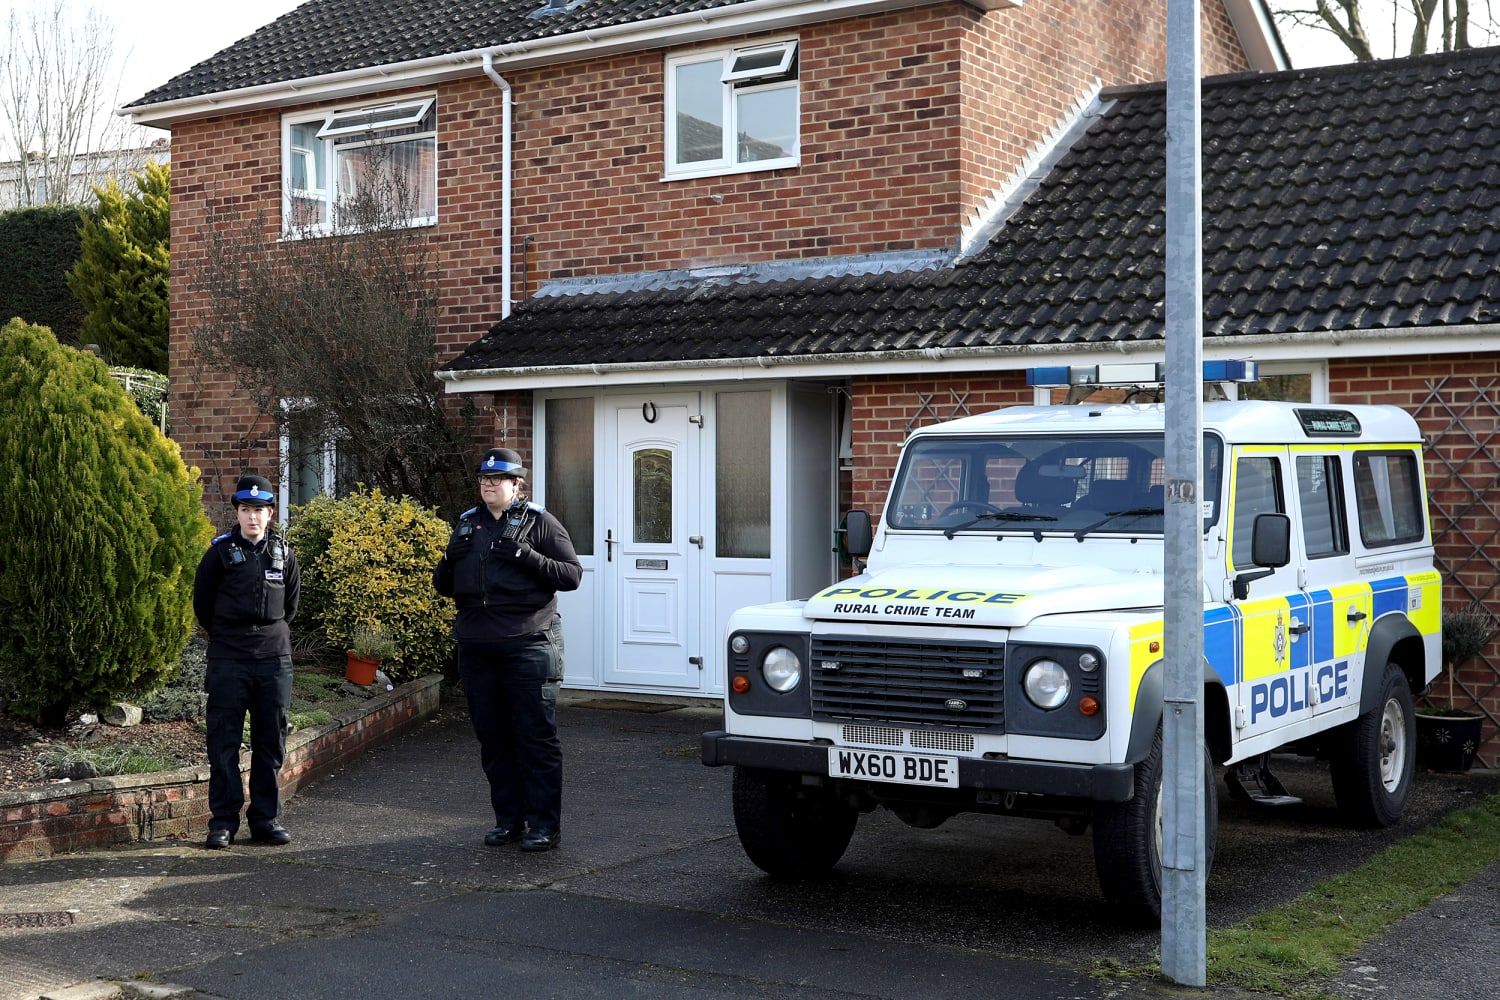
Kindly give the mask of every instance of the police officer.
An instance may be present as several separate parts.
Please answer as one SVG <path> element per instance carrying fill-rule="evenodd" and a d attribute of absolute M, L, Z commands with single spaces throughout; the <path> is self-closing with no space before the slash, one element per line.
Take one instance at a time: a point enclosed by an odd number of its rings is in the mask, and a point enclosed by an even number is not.
<path fill-rule="evenodd" d="M 296 614 L 300 593 L 300 577 L 295 555 L 270 524 L 276 497 L 267 478 L 246 474 L 239 479 L 232 500 L 238 524 L 212 541 L 195 574 L 194 611 L 199 624 L 208 632 L 206 689 L 210 820 L 206 848 L 229 848 L 237 831 L 245 798 L 238 759 L 246 711 L 250 718 L 250 804 L 246 816 L 252 840 L 284 846 L 292 837 L 280 824 L 279 772 L 282 766 L 292 683 L 292 666 L 289 624 Z"/>
<path fill-rule="evenodd" d="M 490 786 L 495 825 L 483 838 L 487 847 L 519 842 L 523 851 L 548 851 L 560 845 L 562 755 L 556 727 L 555 703 L 563 672 L 562 634 L 555 593 L 577 589 L 583 572 L 567 530 L 550 513 L 525 498 L 526 469 L 513 449 L 496 448 L 488 450 L 477 469 L 482 504 L 462 515 L 435 570 L 434 585 L 440 594 L 454 598 L 458 609 L 453 633 L 458 645 L 458 667 L 481 752 L 481 762 Z"/>

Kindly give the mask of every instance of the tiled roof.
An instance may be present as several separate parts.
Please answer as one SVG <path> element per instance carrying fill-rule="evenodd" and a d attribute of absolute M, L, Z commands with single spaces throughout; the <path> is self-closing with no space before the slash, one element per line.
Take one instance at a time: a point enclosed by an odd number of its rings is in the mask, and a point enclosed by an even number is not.
<path fill-rule="evenodd" d="M 1212 337 L 1495 324 L 1500 318 L 1500 56 L 1500 47 L 1444 55 L 1261 75 L 1243 74 L 1205 81 L 1202 94 L 1204 333 Z M 446 367 L 455 370 L 861 353 L 909 349 L 1132 341 L 1161 338 L 1164 320 L 1165 88 L 1160 85 L 1105 92 L 1105 110 L 975 258 L 946 268 L 781 280 L 712 278 L 656 288 L 533 297 Z"/>
<path fill-rule="evenodd" d="M 577 0 L 539 17 L 537 13 L 548 6 L 548 0 L 308 0 L 295 9 L 125 106 L 135 108 L 265 85 L 490 48 L 731 5 L 744 0 Z"/>

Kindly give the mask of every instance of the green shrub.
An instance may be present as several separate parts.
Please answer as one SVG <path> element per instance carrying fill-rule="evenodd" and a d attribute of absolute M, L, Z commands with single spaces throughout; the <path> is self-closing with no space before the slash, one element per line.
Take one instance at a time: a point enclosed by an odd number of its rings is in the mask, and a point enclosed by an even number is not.
<path fill-rule="evenodd" d="M 32 713 L 48 726 L 61 723 L 72 705 L 95 707 L 117 698 L 132 699 L 157 687 L 174 672 L 194 625 L 191 602 L 194 571 L 213 533 L 202 508 L 197 471 L 184 468 L 177 446 L 152 426 L 96 357 L 59 345 L 50 331 L 14 319 L 0 330 L 0 510 L 0 675 L 14 698 L 11 713 Z"/>
<path fill-rule="evenodd" d="M 195 721 L 206 714 L 207 695 L 205 690 L 206 672 L 206 640 L 196 636 L 189 640 L 180 658 L 178 671 L 164 684 L 141 702 L 142 722 L 157 723 L 179 721 Z"/>
<path fill-rule="evenodd" d="M 79 260 L 67 277 L 68 286 L 87 309 L 80 336 L 100 346 L 104 356 L 119 365 L 143 367 L 165 373 L 168 351 L 169 196 L 171 166 L 153 162 L 131 176 L 135 190 L 128 193 L 112 178 L 92 189 L 99 202 L 97 217 L 83 219 Z"/>
<path fill-rule="evenodd" d="M 452 651 L 450 631 L 456 611 L 452 602 L 435 594 L 430 576 L 447 543 L 449 528 L 433 509 L 422 507 L 408 499 L 392 500 L 364 486 L 342 499 L 321 496 L 295 510 L 287 535 L 298 560 L 302 576 L 302 601 L 298 615 L 298 625 L 317 627 L 335 649 L 349 649 L 358 631 L 380 628 L 395 641 L 396 651 L 381 667 L 397 683 L 443 669 Z"/>

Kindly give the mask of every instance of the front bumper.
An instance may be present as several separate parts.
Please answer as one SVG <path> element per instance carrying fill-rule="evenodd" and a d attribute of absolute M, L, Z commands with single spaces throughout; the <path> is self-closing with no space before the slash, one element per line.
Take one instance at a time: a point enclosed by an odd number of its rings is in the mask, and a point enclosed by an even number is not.
<path fill-rule="evenodd" d="M 1129 763 L 1096 765 L 959 758 L 959 787 L 975 790 L 1060 796 L 1102 802 L 1126 802 L 1134 796 L 1134 769 Z M 829 746 L 820 744 L 797 743 L 763 738 L 734 736 L 720 730 L 702 734 L 702 761 L 707 766 L 744 766 L 773 770 L 827 776 Z"/>

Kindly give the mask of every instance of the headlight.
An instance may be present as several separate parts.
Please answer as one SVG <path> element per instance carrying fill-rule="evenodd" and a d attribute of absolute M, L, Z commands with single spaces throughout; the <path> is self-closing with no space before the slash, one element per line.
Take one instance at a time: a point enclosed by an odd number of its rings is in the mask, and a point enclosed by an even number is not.
<path fill-rule="evenodd" d="M 1043 658 L 1034 662 L 1026 668 L 1024 676 L 1024 690 L 1029 700 L 1038 707 L 1044 709 L 1055 709 L 1066 702 L 1070 693 L 1071 683 L 1067 672 L 1063 666 L 1055 660 Z"/>
<path fill-rule="evenodd" d="M 779 692 L 785 693 L 796 687 L 800 680 L 802 665 L 798 656 L 791 650 L 783 646 L 776 646 L 769 650 L 763 658 L 761 667 L 763 676 L 770 687 Z"/>

